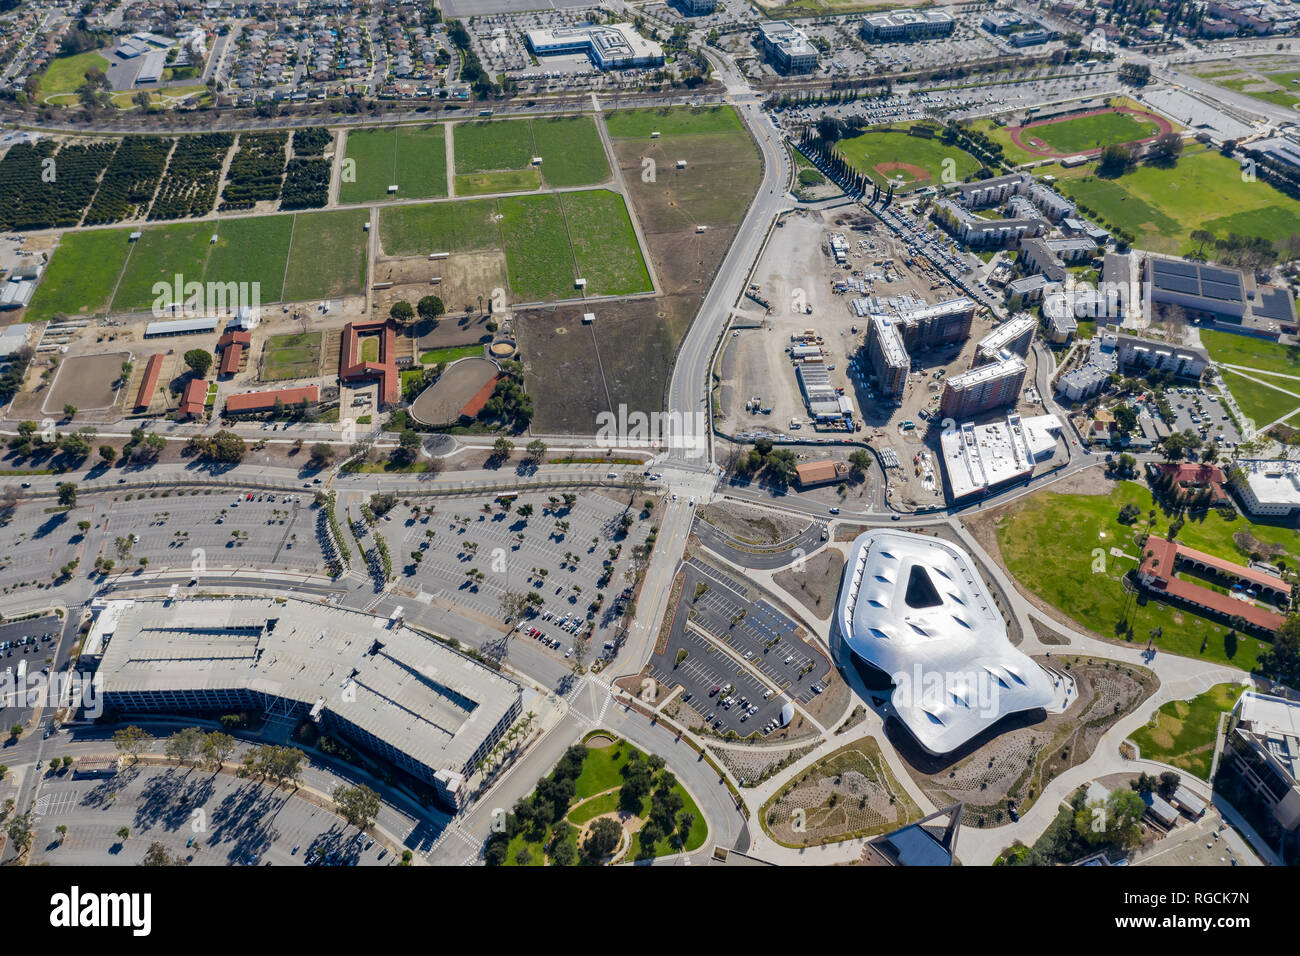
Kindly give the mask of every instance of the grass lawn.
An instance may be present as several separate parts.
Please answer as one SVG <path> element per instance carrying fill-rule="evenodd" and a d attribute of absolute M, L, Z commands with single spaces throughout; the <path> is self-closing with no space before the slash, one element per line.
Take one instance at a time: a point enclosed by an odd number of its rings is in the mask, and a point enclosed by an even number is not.
<path fill-rule="evenodd" d="M 616 790 L 592 798 L 582 803 L 569 812 L 567 819 L 576 826 L 580 826 L 598 816 L 616 811 L 619 805 L 620 793 Z"/>
<path fill-rule="evenodd" d="M 1139 746 L 1142 758 L 1163 762 L 1208 781 L 1220 715 L 1231 710 L 1244 689 L 1240 684 L 1223 683 L 1215 686 L 1191 700 L 1172 701 L 1159 708 L 1151 722 L 1133 733 L 1130 738 Z"/>
<path fill-rule="evenodd" d="M 501 225 L 507 261 L 508 278 L 515 300 L 524 302 L 547 301 L 577 296 L 574 258 L 559 198 L 555 193 L 525 197 L 499 199 L 498 203 L 502 218 Z"/>
<path fill-rule="evenodd" d="M 359 344 L 360 346 L 360 359 L 364 362 L 379 362 L 379 347 L 380 343 L 378 335 L 366 335 L 361 337 Z"/>
<path fill-rule="evenodd" d="M 396 178 L 392 181 L 399 186 L 398 198 L 440 197 L 448 195 L 447 180 L 445 130 L 444 124 L 432 124 L 423 126 L 403 126 L 398 128 L 396 139 Z"/>
<path fill-rule="evenodd" d="M 1253 420 L 1257 428 L 1261 428 L 1277 420 L 1288 417 L 1300 406 L 1300 381 L 1276 379 L 1277 388 L 1254 381 L 1228 369 L 1220 369 L 1223 379 L 1243 413 Z"/>
<path fill-rule="evenodd" d="M 990 119 L 979 119 L 962 124 L 968 128 L 985 134 L 1003 147 L 1003 156 L 1010 164 L 1017 165 L 1036 161 L 1042 158 L 1017 146 L 1012 139 L 1007 127 L 999 125 Z"/>
<path fill-rule="evenodd" d="M 347 134 L 346 159 L 354 162 L 354 180 L 340 182 L 339 198 L 341 203 L 348 204 L 377 201 L 388 198 L 422 198 L 448 195 L 444 124 L 353 130 Z M 390 184 L 400 188 L 394 193 L 389 192 Z"/>
<path fill-rule="evenodd" d="M 500 230 L 496 220 L 497 206 L 494 200 L 475 200 L 471 201 L 405 205 L 382 208 L 379 215 L 379 234 L 384 254 L 390 256 L 410 256 L 442 252 L 453 253 L 501 248 Z"/>
<path fill-rule="evenodd" d="M 456 174 L 462 174 L 501 170 L 517 170 L 529 167 L 535 152 L 530 121 L 526 119 L 464 122 L 455 125 L 453 136 Z"/>
<path fill-rule="evenodd" d="M 683 107 L 619 110 L 605 114 L 606 125 L 611 138 L 649 138 L 652 132 L 660 132 L 664 137 L 709 133 L 743 132 L 744 127 L 734 109 L 728 106 L 710 106 L 701 108 Z"/>
<path fill-rule="evenodd" d="M 561 196 L 580 276 L 587 280 L 586 292 L 592 295 L 622 295 L 652 290 L 652 285 L 622 196 L 612 191 L 602 189 L 576 193 L 566 193 Z"/>
<path fill-rule="evenodd" d="M 1031 138 L 1045 142 L 1057 152 L 1070 153 L 1080 153 L 1102 148 L 1108 145 L 1136 142 L 1156 135 L 1159 128 L 1155 123 L 1138 119 L 1128 113 L 1106 112 L 1043 125 L 1027 130 L 1021 137 L 1027 141 Z"/>
<path fill-rule="evenodd" d="M 1201 342 L 1215 362 L 1237 365 L 1263 372 L 1276 372 L 1289 375 L 1300 375 L 1300 347 L 1283 345 L 1279 343 L 1215 330 L 1202 329 L 1200 333 Z M 1286 381 L 1278 381 L 1283 388 L 1289 387 Z M 1300 391 L 1299 387 L 1290 390 Z"/>
<path fill-rule="evenodd" d="M 75 93 L 86 81 L 86 73 L 93 68 L 107 73 L 110 67 L 109 61 L 98 53 L 92 51 L 71 56 L 59 57 L 53 60 L 41 75 L 38 98 L 53 94 Z"/>
<path fill-rule="evenodd" d="M 953 160 L 953 173 L 958 181 L 977 171 L 981 167 L 977 159 L 955 146 L 947 146 L 938 139 L 911 135 L 903 131 L 868 130 L 858 135 L 842 139 L 838 144 L 839 149 L 852 166 L 882 186 L 901 175 L 904 191 L 942 181 L 945 159 Z M 918 168 L 904 169 L 895 164 Z"/>
<path fill-rule="evenodd" d="M 1060 177 L 1056 187 L 1107 224 L 1134 233 L 1139 247 L 1160 252 L 1184 254 L 1195 250 L 1189 234 L 1202 228 L 1224 238 L 1231 232 L 1278 241 L 1300 231 L 1300 204 L 1263 182 L 1243 182 L 1237 163 L 1209 149 L 1190 149 L 1173 169 L 1144 165 L 1114 180 L 1095 177 L 1092 165 L 1073 170 L 1051 169 Z"/>
<path fill-rule="evenodd" d="M 110 297 L 131 247 L 128 239 L 130 228 L 64 233 L 40 282 L 25 316 L 25 321 L 47 321 L 57 314 L 72 315 L 101 313 L 107 309 Z"/>
<path fill-rule="evenodd" d="M 218 242 L 211 247 L 204 277 L 205 282 L 223 282 L 258 283 L 260 303 L 280 302 L 283 289 L 284 276 L 293 224 L 293 216 L 281 215 L 220 221 L 217 228 Z"/>
<path fill-rule="evenodd" d="M 1157 647 L 1167 652 L 1251 669 L 1264 644 L 1253 636 L 1239 636 L 1235 647 L 1224 647 L 1228 626 L 1174 606 L 1162 606 L 1125 590 L 1121 579 L 1137 566 L 1140 551 L 1134 537 L 1146 529 L 1147 512 L 1155 506 L 1149 489 L 1134 482 L 1119 482 L 1109 495 L 1066 495 L 1043 491 L 1018 502 L 998 518 L 997 532 L 1004 565 L 1026 588 L 1079 623 L 1109 638 L 1118 635 L 1121 621 L 1132 627 L 1132 641 L 1145 643 L 1151 628 L 1164 628 Z M 1241 517 L 1229 522 L 1212 510 L 1203 519 L 1187 521 L 1177 538 L 1192 547 L 1240 563 L 1246 559 L 1232 540 L 1235 533 L 1248 532 L 1260 541 L 1285 547 L 1289 566 L 1300 556 L 1300 539 L 1294 530 L 1270 525 L 1254 525 Z M 1118 522 L 1118 511 L 1129 502 L 1141 509 L 1141 516 L 1133 527 Z M 1152 533 L 1167 535 L 1170 520 L 1158 509 Z M 1109 552 L 1113 546 L 1132 557 L 1113 557 Z M 1093 570 L 1099 558 L 1104 570 Z"/>
<path fill-rule="evenodd" d="M 536 155 L 543 157 L 542 173 L 547 185 L 555 188 L 598 184 L 607 180 L 611 174 L 602 142 L 592 117 L 583 115 L 533 119 L 532 126 Z"/>
<path fill-rule="evenodd" d="M 323 332 L 316 332 L 280 334 L 268 337 L 264 346 L 262 378 L 268 380 L 280 380 L 313 376 L 319 373 L 321 349 Z"/>
<path fill-rule="evenodd" d="M 444 348 L 426 352 L 420 356 L 420 363 L 424 365 L 434 365 L 441 362 L 449 363 L 465 357 L 478 356 L 483 354 L 483 348 L 479 345 Z"/>
<path fill-rule="evenodd" d="M 396 128 L 350 130 L 347 134 L 345 158 L 354 164 L 350 170 L 345 166 L 339 188 L 339 202 L 347 204 L 375 201 L 388 197 L 388 186 L 396 182 Z M 349 181 L 349 171 L 354 181 Z"/>
<path fill-rule="evenodd" d="M 539 189 L 541 185 L 541 176 L 537 168 L 531 167 L 521 169 L 461 174 L 455 175 L 455 188 L 457 196 L 472 196 L 511 192 L 525 192 Z"/>
<path fill-rule="evenodd" d="M 582 772 L 575 782 L 575 801 L 580 801 L 612 789 L 620 787 L 623 781 L 621 770 L 627 762 L 629 753 L 635 749 L 629 744 L 620 740 L 614 744 L 606 747 L 589 749 L 584 762 Z"/>
<path fill-rule="evenodd" d="M 155 283 L 164 282 L 172 288 L 176 276 L 180 274 L 182 283 L 201 281 L 203 277 L 213 228 L 211 223 L 201 222 L 165 226 L 144 230 L 141 238 L 135 242 L 111 306 L 114 311 L 136 311 L 149 309 L 158 297 L 153 290 Z"/>
<path fill-rule="evenodd" d="M 362 225 L 370 218 L 366 209 L 297 214 L 282 297 L 284 301 L 294 302 L 357 293 L 364 288 L 366 265 L 366 235 Z"/>

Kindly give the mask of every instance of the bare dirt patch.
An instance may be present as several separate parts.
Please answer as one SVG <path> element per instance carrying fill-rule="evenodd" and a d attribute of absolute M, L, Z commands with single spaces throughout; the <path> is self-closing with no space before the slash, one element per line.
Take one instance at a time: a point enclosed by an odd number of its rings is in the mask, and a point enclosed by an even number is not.
<path fill-rule="evenodd" d="M 131 353 L 124 351 L 67 358 L 61 362 L 42 408 L 45 415 L 59 415 L 67 403 L 88 411 L 104 410 L 114 405 L 118 393 L 117 382 L 121 375 L 121 364 L 129 359 Z"/>
<path fill-rule="evenodd" d="M 799 571 L 789 568 L 775 574 L 773 580 L 820 620 L 829 619 L 835 603 L 845 559 L 838 549 L 826 548 L 806 560 L 803 569 Z"/>
<path fill-rule="evenodd" d="M 697 511 L 700 517 L 715 528 L 742 544 L 762 547 L 779 544 L 807 529 L 811 523 L 808 519 L 783 513 L 763 511 L 726 501 L 707 505 Z"/>

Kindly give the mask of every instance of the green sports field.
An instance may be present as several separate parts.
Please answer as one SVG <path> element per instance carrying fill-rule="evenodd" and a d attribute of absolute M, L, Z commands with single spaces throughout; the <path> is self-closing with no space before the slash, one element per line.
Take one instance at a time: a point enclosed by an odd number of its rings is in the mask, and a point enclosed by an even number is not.
<path fill-rule="evenodd" d="M 446 148 L 444 127 L 441 123 L 423 126 L 404 126 L 349 131 L 346 144 L 346 159 L 354 163 L 355 181 L 348 181 L 347 167 L 339 188 L 339 201 L 345 204 L 371 202 L 392 198 L 419 198 L 447 196 Z M 389 193 L 389 185 L 399 186 L 397 193 Z"/>
<path fill-rule="evenodd" d="M 264 380 L 284 380 L 319 375 L 323 332 L 293 333 L 269 336 L 265 342 L 261 375 Z"/>
<path fill-rule="evenodd" d="M 1263 375 L 1256 376 L 1261 381 L 1255 381 L 1229 369 L 1220 369 L 1223 379 L 1243 413 L 1254 421 L 1256 427 L 1262 429 L 1273 422 L 1290 416 L 1300 405 L 1300 381 L 1278 378 L 1269 378 Z M 1271 384 L 1262 384 L 1265 380 Z"/>
<path fill-rule="evenodd" d="M 1200 333 L 1201 342 L 1215 362 L 1241 366 L 1261 372 L 1275 372 L 1286 375 L 1300 376 L 1300 347 L 1284 345 L 1276 342 L 1226 332 L 1204 329 Z M 1277 384 L 1290 388 L 1286 381 L 1280 379 Z M 1294 384 L 1300 387 L 1300 380 Z M 1290 390 L 1300 391 L 1299 387 Z"/>
<path fill-rule="evenodd" d="M 944 181 L 945 161 L 951 160 L 952 181 L 960 181 L 979 170 L 980 164 L 976 159 L 956 146 L 945 145 L 939 139 L 913 135 L 898 130 L 876 129 L 839 140 L 838 148 L 852 166 L 883 187 L 893 180 L 901 179 L 903 192 Z"/>
<path fill-rule="evenodd" d="M 86 81 L 86 73 L 93 68 L 107 73 L 110 67 L 109 61 L 98 53 L 92 51 L 54 59 L 40 76 L 38 97 L 43 98 L 50 95 L 75 93 Z"/>
<path fill-rule="evenodd" d="M 1185 254 L 1196 250 L 1189 234 L 1202 228 L 1224 238 L 1232 232 L 1247 236 L 1261 236 L 1277 243 L 1300 231 L 1300 203 L 1261 181 L 1244 182 L 1238 164 L 1212 150 L 1190 148 L 1173 168 L 1144 165 L 1114 180 L 1096 177 L 1093 165 L 1068 171 L 1054 165 L 1043 170 L 1058 175 L 1057 188 L 1079 204 L 1084 213 L 1100 219 L 1105 225 L 1121 228 L 1136 236 L 1138 247 L 1164 253 Z"/>
<path fill-rule="evenodd" d="M 1021 135 L 1023 141 L 1041 140 L 1055 151 L 1063 153 L 1081 153 L 1103 148 L 1109 145 L 1137 142 L 1157 134 L 1160 128 L 1153 122 L 1140 120 L 1129 114 L 1118 112 L 1105 112 L 1097 114 L 1049 123 L 1026 130 Z"/>
<path fill-rule="evenodd" d="M 1136 567 L 1140 551 L 1134 537 L 1147 529 L 1147 512 L 1156 507 L 1152 533 L 1167 535 L 1171 519 L 1154 504 L 1150 490 L 1134 482 L 1121 482 L 1107 495 L 1074 495 L 1040 492 L 1009 506 L 997 520 L 997 536 L 1003 562 L 1021 585 L 1084 626 L 1107 637 L 1114 637 L 1121 621 L 1132 627 L 1134 642 L 1145 643 L 1152 628 L 1164 629 L 1158 643 L 1160 650 L 1250 669 L 1265 644 L 1254 637 L 1239 635 L 1234 642 L 1226 640 L 1228 626 L 1180 608 L 1162 605 L 1128 593 L 1121 582 L 1127 572 Z M 1212 510 L 1202 517 L 1188 517 L 1177 538 L 1191 547 L 1234 561 L 1246 560 L 1234 537 L 1242 533 L 1266 544 L 1282 547 L 1287 565 L 1293 565 L 1300 554 L 1300 538 L 1294 530 L 1271 525 L 1254 524 L 1241 517 L 1228 521 Z M 1128 527 L 1118 521 L 1119 510 L 1129 502 L 1140 508 L 1141 518 Z M 1109 553 L 1115 547 L 1131 557 L 1116 558 Z"/>

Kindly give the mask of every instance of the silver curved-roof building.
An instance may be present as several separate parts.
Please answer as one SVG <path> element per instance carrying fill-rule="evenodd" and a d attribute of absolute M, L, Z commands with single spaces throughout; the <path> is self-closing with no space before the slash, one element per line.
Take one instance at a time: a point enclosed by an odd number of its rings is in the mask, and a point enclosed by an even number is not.
<path fill-rule="evenodd" d="M 895 685 L 890 699 L 898 718 L 926 751 L 939 755 L 953 751 L 1007 715 L 1047 707 L 1054 699 L 1053 679 L 1044 669 L 1009 643 L 1005 623 L 967 553 L 947 542 L 921 534 L 885 529 L 864 533 L 854 541 L 842 582 L 835 619 L 846 646 L 865 663 L 889 676 Z"/>

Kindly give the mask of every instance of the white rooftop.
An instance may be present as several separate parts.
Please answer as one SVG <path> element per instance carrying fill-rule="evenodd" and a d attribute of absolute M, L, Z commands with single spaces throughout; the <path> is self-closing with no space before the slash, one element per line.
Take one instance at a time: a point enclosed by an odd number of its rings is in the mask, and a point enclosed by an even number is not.
<path fill-rule="evenodd" d="M 1024 419 L 1012 412 L 1005 421 L 978 425 L 969 422 L 956 429 L 947 430 L 940 439 L 944 467 L 954 498 L 959 499 L 1032 473 L 1036 463 L 1054 452 L 1061 423 L 1055 415 L 1042 415 Z"/>
<path fill-rule="evenodd" d="M 1300 506 L 1300 462 L 1285 460 L 1262 460 L 1238 459 L 1233 462 L 1234 466 L 1241 468 L 1245 475 L 1245 481 L 1261 505 L 1287 505 Z"/>

